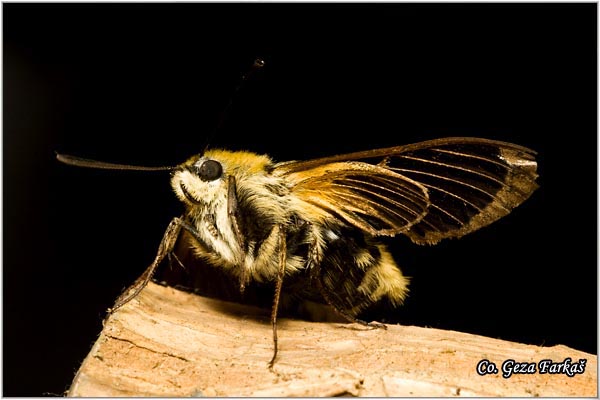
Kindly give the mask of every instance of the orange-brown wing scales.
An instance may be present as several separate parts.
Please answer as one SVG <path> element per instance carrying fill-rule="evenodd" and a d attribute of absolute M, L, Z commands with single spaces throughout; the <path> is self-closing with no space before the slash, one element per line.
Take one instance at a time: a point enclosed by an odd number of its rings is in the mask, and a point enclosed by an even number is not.
<path fill-rule="evenodd" d="M 527 149 L 499 142 L 482 141 L 466 143 L 445 143 L 435 146 L 417 149 L 390 156 L 386 167 L 420 183 L 427 188 L 431 205 L 426 216 L 405 233 L 415 242 L 421 244 L 433 244 L 445 238 L 459 237 L 489 224 L 507 214 L 515 207 L 527 199 L 537 187 L 535 153 Z"/>
<path fill-rule="evenodd" d="M 404 233 L 418 244 L 434 244 L 445 238 L 460 237 L 489 224 L 505 215 L 529 197 L 536 188 L 537 168 L 534 151 L 514 144 L 486 139 L 465 137 L 453 137 L 382 149 L 377 149 L 310 160 L 282 163 L 276 167 L 276 174 L 287 176 L 292 191 L 305 201 L 327 211 L 327 215 L 342 219 L 373 235 Z"/>
<path fill-rule="evenodd" d="M 356 200 L 365 201 L 377 207 L 384 209 L 387 213 L 399 215 L 409 223 L 422 216 L 423 198 L 423 191 L 416 192 L 397 187 L 395 182 L 391 180 L 386 180 L 385 177 L 379 177 L 380 180 L 385 180 L 389 186 L 384 186 L 371 181 L 372 177 L 359 176 L 354 178 L 348 176 L 345 179 L 345 184 L 336 183 L 335 185 L 348 191 L 357 193 Z M 409 217 L 403 217 L 408 213 Z M 387 204 L 391 205 L 388 208 Z"/>
<path fill-rule="evenodd" d="M 429 202 L 426 189 L 422 185 L 386 168 L 359 162 L 343 162 L 329 164 L 303 171 L 288 174 L 286 178 L 291 184 L 296 197 L 327 212 L 334 219 L 342 220 L 373 235 L 394 235 L 407 230 L 422 219 L 427 213 Z"/>

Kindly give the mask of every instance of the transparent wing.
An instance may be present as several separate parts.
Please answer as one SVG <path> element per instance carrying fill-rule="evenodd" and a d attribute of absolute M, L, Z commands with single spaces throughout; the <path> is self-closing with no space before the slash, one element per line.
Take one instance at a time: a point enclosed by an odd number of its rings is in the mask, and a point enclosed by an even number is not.
<path fill-rule="evenodd" d="M 297 181 L 305 186 L 301 189 L 319 193 L 324 198 L 330 198 L 330 202 L 324 201 L 324 206 L 331 206 L 334 210 L 338 199 L 329 197 L 330 185 L 323 185 L 330 180 L 327 165 L 338 165 L 337 170 L 343 170 L 343 164 L 366 165 L 394 173 L 395 179 L 388 180 L 384 190 L 372 189 L 375 193 L 368 193 L 365 185 L 361 183 L 361 190 L 354 188 L 359 180 L 354 177 L 344 180 L 349 189 L 369 198 L 369 207 L 386 195 L 399 189 L 403 196 L 393 196 L 393 202 L 384 200 L 385 211 L 400 203 L 414 214 L 423 209 L 424 215 L 402 225 L 397 222 L 397 229 L 390 228 L 365 230 L 373 234 L 389 234 L 404 233 L 418 244 L 434 244 L 445 238 L 460 237 L 489 224 L 506 215 L 529 197 L 538 186 L 535 181 L 537 177 L 537 165 L 534 151 L 514 144 L 478 138 L 445 138 L 403 146 L 373 150 L 300 162 L 283 163 L 276 168 L 277 173 L 293 177 L 317 173 L 321 179 Z M 409 186 L 414 194 L 423 188 L 422 207 L 417 207 L 414 202 L 403 203 L 407 197 L 405 192 Z M 388 217 L 391 213 L 387 211 L 383 214 L 375 214 L 376 219 L 383 220 L 382 215 Z M 368 213 L 370 208 L 362 207 L 361 214 Z M 351 204 L 343 203 L 342 210 Z M 368 221 L 369 216 L 360 216 Z M 378 172 L 377 177 L 386 175 Z"/>

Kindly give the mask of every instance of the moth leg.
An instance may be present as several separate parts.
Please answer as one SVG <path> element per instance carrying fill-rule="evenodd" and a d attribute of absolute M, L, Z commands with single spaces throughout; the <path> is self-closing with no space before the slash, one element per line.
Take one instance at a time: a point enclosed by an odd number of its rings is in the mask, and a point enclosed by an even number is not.
<path fill-rule="evenodd" d="M 333 305 L 334 310 L 340 315 L 346 319 L 350 322 L 357 323 L 364 326 L 370 327 L 376 329 L 382 329 L 387 330 L 387 326 L 385 324 L 374 321 L 367 321 L 359 319 L 353 316 L 345 311 L 334 306 Z"/>
<path fill-rule="evenodd" d="M 241 248 L 244 248 L 245 238 L 240 229 L 239 219 L 238 204 L 236 193 L 236 182 L 234 176 L 230 176 L 228 180 L 228 188 L 227 207 L 228 215 L 232 223 L 232 227 L 237 240 Z"/>
<path fill-rule="evenodd" d="M 269 363 L 269 369 L 272 370 L 278 351 L 277 322 L 277 315 L 280 297 L 283 281 L 285 269 L 287 253 L 286 231 L 283 225 L 279 225 L 279 267 L 276 284 L 275 293 L 271 316 L 271 320 L 273 331 L 274 352 L 272 358 Z"/>
<path fill-rule="evenodd" d="M 189 224 L 179 217 L 175 217 L 169 224 L 160 243 L 157 254 L 154 260 L 141 276 L 126 290 L 118 297 L 113 307 L 108 309 L 110 315 L 137 296 L 147 285 L 150 281 L 160 263 L 164 260 L 165 256 L 170 255 L 173 251 L 181 230 L 183 228 L 189 231 L 193 236 L 198 236 L 197 231 Z"/>
<path fill-rule="evenodd" d="M 173 259 L 178 263 L 181 268 L 185 269 L 185 265 L 179 259 L 174 251 L 170 251 L 172 252 L 167 253 L 167 255 L 169 263 L 170 268 L 172 269 Z"/>
<path fill-rule="evenodd" d="M 228 215 L 237 241 L 241 249 L 244 249 L 246 240 L 240 228 L 237 196 L 236 193 L 236 184 L 235 177 L 231 175 L 228 180 L 227 210 Z M 240 292 L 244 293 L 246 286 L 250 280 L 250 274 L 247 269 L 243 269 L 240 278 Z"/>
<path fill-rule="evenodd" d="M 335 312 L 350 322 L 357 323 L 361 325 L 373 328 L 387 329 L 387 325 L 377 322 L 373 321 L 369 322 L 357 318 L 346 311 L 338 307 L 331 301 L 327 292 L 319 280 L 317 280 L 320 293 L 330 306 L 332 306 Z"/>
<path fill-rule="evenodd" d="M 350 322 L 373 328 L 387 329 L 387 325 L 374 321 L 368 322 L 357 318 L 348 312 L 341 308 L 336 305 L 334 301 L 332 301 L 326 289 L 323 285 L 319 277 L 320 275 L 320 267 L 319 263 L 311 263 L 311 280 L 317 287 L 320 293 L 323 298 L 333 309 L 336 313 Z"/>

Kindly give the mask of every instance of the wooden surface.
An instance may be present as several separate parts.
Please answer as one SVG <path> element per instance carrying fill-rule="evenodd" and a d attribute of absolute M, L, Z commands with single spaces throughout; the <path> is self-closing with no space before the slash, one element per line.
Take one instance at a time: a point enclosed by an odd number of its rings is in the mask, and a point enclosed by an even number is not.
<path fill-rule="evenodd" d="M 409 326 L 390 325 L 387 330 L 370 330 L 354 324 L 320 323 L 283 319 L 279 323 L 279 355 L 273 373 L 266 366 L 272 355 L 272 339 L 268 312 L 250 307 L 204 298 L 151 283 L 138 297 L 111 316 L 76 376 L 69 391 L 69 396 L 262 396 L 423 396 L 434 397 L 457 396 L 597 396 L 597 357 L 564 346 L 538 347 L 456 332 Z M 588 359 L 584 373 L 569 377 L 563 374 L 518 374 L 506 379 L 502 377 L 501 365 L 507 359 L 537 363 L 545 358 L 560 362 L 569 357 L 576 363 L 579 359 Z M 497 365 L 500 373 L 480 376 L 475 369 L 481 359 L 488 359 Z"/>

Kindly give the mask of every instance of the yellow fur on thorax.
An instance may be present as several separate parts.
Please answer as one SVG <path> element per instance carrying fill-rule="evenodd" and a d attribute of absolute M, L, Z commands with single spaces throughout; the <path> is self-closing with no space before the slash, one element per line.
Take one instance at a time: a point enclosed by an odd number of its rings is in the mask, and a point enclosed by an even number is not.
<path fill-rule="evenodd" d="M 220 149 L 213 149 L 205 151 L 204 157 L 217 160 L 232 170 L 232 172 L 238 172 L 250 174 L 265 172 L 267 167 L 272 164 L 272 160 L 267 156 L 245 151 L 231 151 Z"/>

